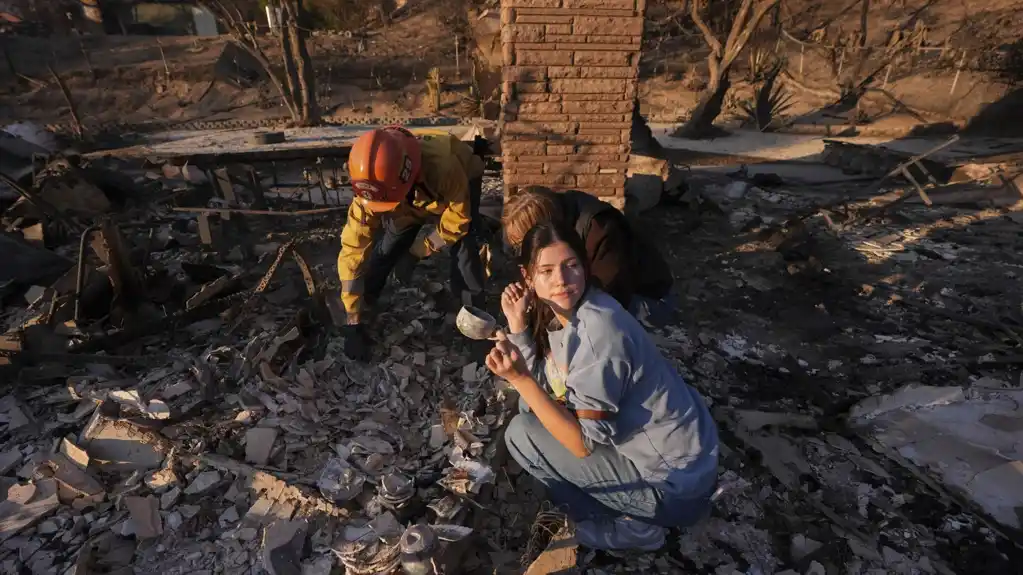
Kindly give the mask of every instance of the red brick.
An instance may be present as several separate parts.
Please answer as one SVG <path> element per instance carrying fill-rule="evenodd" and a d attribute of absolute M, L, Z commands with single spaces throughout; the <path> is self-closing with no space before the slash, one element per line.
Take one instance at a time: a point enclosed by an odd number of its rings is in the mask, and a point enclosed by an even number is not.
<path fill-rule="evenodd" d="M 643 17 L 611 17 L 577 16 L 574 22 L 574 34 L 621 36 L 637 36 L 642 34 L 643 26 Z"/>
<path fill-rule="evenodd" d="M 616 123 L 626 122 L 631 119 L 629 114 L 570 114 L 558 120 L 562 120 L 576 122 L 587 122 Z"/>
<path fill-rule="evenodd" d="M 609 79 L 607 78 L 626 79 L 630 79 L 638 76 L 638 69 L 635 67 L 590 67 L 568 66 L 552 66 L 547 69 L 547 73 L 548 77 L 557 79 L 564 78 Z"/>
<path fill-rule="evenodd" d="M 557 114 L 561 112 L 561 108 L 562 106 L 560 102 L 539 102 L 535 103 L 523 103 L 519 105 L 519 114 Z"/>
<path fill-rule="evenodd" d="M 580 51 L 585 50 L 610 51 L 637 52 L 641 51 L 641 44 L 617 44 L 595 43 L 573 44 L 557 43 L 557 49 L 568 49 Z M 549 46 L 549 43 L 541 46 Z"/>
<path fill-rule="evenodd" d="M 580 133 L 605 133 L 606 130 L 616 129 L 625 130 L 631 128 L 631 118 L 630 121 L 622 122 L 579 122 Z"/>
<path fill-rule="evenodd" d="M 501 5 L 504 7 L 540 8 L 560 8 L 562 5 L 562 0 L 504 0 Z"/>
<path fill-rule="evenodd" d="M 520 114 L 522 122 L 523 121 L 542 123 L 554 123 L 569 122 L 569 116 L 564 114 Z"/>
<path fill-rule="evenodd" d="M 580 155 L 595 154 L 621 154 L 627 152 L 627 146 L 623 145 L 581 145 L 577 148 Z"/>
<path fill-rule="evenodd" d="M 572 35 L 572 28 L 571 24 L 547 24 L 545 28 L 546 34 L 551 35 Z"/>
<path fill-rule="evenodd" d="M 637 97 L 638 91 L 638 83 L 636 79 L 631 79 L 626 81 L 625 92 L 625 97 L 631 100 Z"/>
<path fill-rule="evenodd" d="M 636 10 L 608 9 L 574 9 L 569 13 L 579 16 L 612 17 L 636 17 Z M 561 16 L 570 11 L 564 9 L 542 8 L 516 8 L 516 14 L 543 15 Z"/>
<path fill-rule="evenodd" d="M 522 10 L 518 10 L 516 13 L 515 23 L 522 23 L 551 24 L 572 24 L 573 16 L 567 15 L 555 15 L 553 14 L 541 15 L 522 13 Z M 558 11 L 559 14 L 563 14 L 562 12 Z"/>
<path fill-rule="evenodd" d="M 580 163 L 549 163 L 545 164 L 545 173 L 550 174 L 597 174 L 599 168 L 597 163 L 593 162 L 582 162 Z"/>
<path fill-rule="evenodd" d="M 544 164 L 515 164 L 512 168 L 504 167 L 504 174 L 535 174 L 539 175 L 544 173 Z"/>
<path fill-rule="evenodd" d="M 560 105 L 561 109 L 566 113 L 571 114 L 613 114 L 611 113 L 626 114 L 631 113 L 633 105 L 632 102 L 624 101 L 613 101 L 611 102 L 566 102 Z"/>
<path fill-rule="evenodd" d="M 625 175 L 610 174 L 602 175 L 598 174 L 596 175 L 579 175 L 575 177 L 576 184 L 582 187 L 612 187 L 623 186 L 625 182 Z"/>
<path fill-rule="evenodd" d="M 581 186 L 582 190 L 591 195 L 602 198 L 612 198 L 621 194 L 624 189 L 617 187 L 585 187 Z"/>
<path fill-rule="evenodd" d="M 518 95 L 517 98 L 518 101 L 523 103 L 532 102 L 545 102 L 549 101 L 549 95 L 542 93 L 524 93 Z"/>
<path fill-rule="evenodd" d="M 574 64 L 582 66 L 631 66 L 636 53 L 632 52 L 614 51 L 596 51 L 580 50 L 575 53 L 575 57 Z"/>
<path fill-rule="evenodd" d="M 578 44 L 582 45 L 586 43 L 587 36 L 583 35 L 567 34 L 555 34 L 549 33 L 547 36 L 547 42 L 550 42 L 562 44 Z"/>
<path fill-rule="evenodd" d="M 552 50 L 516 50 L 516 64 L 521 65 L 572 65 L 572 52 L 566 51 Z"/>
<path fill-rule="evenodd" d="M 502 70 L 502 78 L 504 81 L 525 82 L 541 82 L 547 80 L 547 69 L 543 67 L 509 66 L 505 66 Z"/>
<path fill-rule="evenodd" d="M 618 144 L 622 143 L 622 139 L 620 135 L 616 134 L 579 134 L 581 135 L 576 135 L 574 141 L 580 144 Z"/>
<path fill-rule="evenodd" d="M 563 8 L 580 8 L 587 9 L 591 8 L 629 10 L 636 10 L 636 0 L 564 0 Z"/>
<path fill-rule="evenodd" d="M 556 50 L 555 46 L 548 42 L 536 42 L 534 43 L 521 42 L 513 44 L 516 50 Z"/>
<path fill-rule="evenodd" d="M 514 89 L 517 94 L 543 93 L 547 91 L 549 86 L 544 82 L 516 82 L 514 85 Z"/>
<path fill-rule="evenodd" d="M 584 67 L 580 68 L 580 78 L 605 78 L 630 79 L 638 77 L 638 67 Z M 577 53 L 576 58 L 580 54 L 584 53 Z"/>
<path fill-rule="evenodd" d="M 535 140 L 533 141 L 510 141 L 502 144 L 502 153 L 510 156 L 527 155 L 546 155 L 546 142 L 543 140 Z"/>
<path fill-rule="evenodd" d="M 575 145 L 562 145 L 564 144 L 550 145 L 550 144 L 546 146 L 546 154 L 553 156 L 574 154 L 575 150 Z"/>
<path fill-rule="evenodd" d="M 607 94 L 564 94 L 559 97 L 563 101 L 626 101 L 627 99 L 620 93 L 609 93 Z"/>
<path fill-rule="evenodd" d="M 506 174 L 504 178 L 505 183 L 511 185 L 555 185 L 570 186 L 576 184 L 576 176 L 565 174 L 547 174 L 543 175 L 529 174 Z"/>
<path fill-rule="evenodd" d="M 574 132 L 576 126 L 572 123 L 562 122 L 545 123 L 541 122 L 523 121 L 506 123 L 504 127 L 505 133 L 534 134 L 539 135 L 545 133 L 551 133 L 560 134 Z"/>
<path fill-rule="evenodd" d="M 538 164 L 564 162 L 569 162 L 575 159 L 575 155 L 565 155 L 561 156 L 523 156 L 515 157 L 513 161 L 520 164 Z"/>
<path fill-rule="evenodd" d="M 515 12 L 512 8 L 502 7 L 500 10 L 500 20 L 502 25 L 511 24 L 515 19 Z"/>
<path fill-rule="evenodd" d="M 555 93 L 594 93 L 603 94 L 614 93 L 621 94 L 623 90 L 623 82 L 620 80 L 608 79 L 570 79 L 566 80 L 550 80 L 551 91 Z"/>
<path fill-rule="evenodd" d="M 586 42 L 593 44 L 612 44 L 616 45 L 625 44 L 634 44 L 638 45 L 642 43 L 642 36 L 616 36 L 590 35 L 586 37 Z"/>
<path fill-rule="evenodd" d="M 510 24 L 502 27 L 502 42 L 540 43 L 545 41 L 545 26 L 541 24 Z"/>
<path fill-rule="evenodd" d="M 579 134 L 588 136 L 593 135 L 608 135 L 621 136 L 621 129 L 609 128 L 602 123 L 595 124 L 591 123 L 585 123 L 583 129 Z"/>

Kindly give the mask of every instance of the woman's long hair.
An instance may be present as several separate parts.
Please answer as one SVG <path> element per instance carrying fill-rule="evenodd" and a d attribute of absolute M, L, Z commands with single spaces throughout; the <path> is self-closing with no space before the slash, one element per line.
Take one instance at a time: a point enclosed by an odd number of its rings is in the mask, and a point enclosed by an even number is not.
<path fill-rule="evenodd" d="M 521 242 L 528 232 L 537 225 L 549 222 L 560 222 L 563 217 L 563 211 L 560 199 L 557 194 L 548 188 L 540 186 L 531 186 L 508 198 L 503 208 L 502 223 L 506 244 L 511 247 L 514 253 L 518 253 Z"/>
<path fill-rule="evenodd" d="M 525 276 L 532 278 L 537 261 L 541 250 L 559 242 L 564 242 L 572 249 L 584 271 L 586 286 L 580 297 L 580 302 L 589 288 L 590 280 L 589 264 L 583 242 L 572 228 L 558 222 L 547 222 L 536 226 L 529 230 L 523 238 L 518 258 L 518 263 Z M 540 357 L 546 357 L 550 350 L 547 330 L 554 318 L 553 310 L 539 299 L 535 299 L 529 316 L 529 327 Z"/>

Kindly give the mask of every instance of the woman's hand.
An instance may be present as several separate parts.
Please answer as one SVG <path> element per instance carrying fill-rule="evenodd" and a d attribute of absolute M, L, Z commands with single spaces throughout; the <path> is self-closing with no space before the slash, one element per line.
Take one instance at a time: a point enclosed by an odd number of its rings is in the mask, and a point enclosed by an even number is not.
<path fill-rule="evenodd" d="M 501 302 L 502 311 L 507 319 L 510 333 L 521 333 L 528 328 L 527 313 L 535 298 L 533 291 L 521 283 L 517 282 L 508 285 L 502 293 Z"/>
<path fill-rule="evenodd" d="M 530 379 L 531 375 L 521 354 L 517 347 L 506 339 L 500 338 L 485 360 L 486 365 L 495 375 L 504 379 L 515 386 L 526 377 Z"/>

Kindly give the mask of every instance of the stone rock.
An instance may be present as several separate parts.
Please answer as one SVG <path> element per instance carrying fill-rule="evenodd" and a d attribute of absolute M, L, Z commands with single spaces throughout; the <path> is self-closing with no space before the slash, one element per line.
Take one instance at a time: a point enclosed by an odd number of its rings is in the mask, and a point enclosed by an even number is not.
<path fill-rule="evenodd" d="M 224 528 L 228 528 L 235 523 L 237 523 L 240 518 L 237 510 L 233 505 L 230 506 L 222 513 L 218 519 L 220 526 Z"/>
<path fill-rule="evenodd" d="M 163 532 L 162 520 L 159 511 L 159 500 L 153 496 L 144 497 L 130 496 L 123 500 L 130 513 L 135 535 L 139 538 L 144 539 L 159 537 Z"/>
<path fill-rule="evenodd" d="M 275 428 L 258 427 L 250 429 L 246 432 L 246 462 L 258 465 L 265 465 L 269 459 L 273 444 L 279 431 Z"/>
<path fill-rule="evenodd" d="M 305 520 L 277 520 L 269 524 L 266 528 L 263 539 L 263 547 L 261 552 L 262 566 L 272 575 L 301 575 L 301 562 L 309 523 Z"/>
<path fill-rule="evenodd" d="M 827 575 L 826 571 L 823 565 L 816 561 L 812 561 L 810 565 L 805 574 L 806 575 Z"/>
<path fill-rule="evenodd" d="M 0 454 L 0 475 L 6 475 L 21 463 L 22 459 L 22 453 L 17 449 L 15 448 Z"/>
<path fill-rule="evenodd" d="M 219 472 L 212 470 L 200 473 L 189 485 L 185 490 L 185 494 L 190 495 L 194 495 L 202 493 L 210 489 L 221 481 L 221 476 Z"/>
<path fill-rule="evenodd" d="M 141 470 L 156 469 L 162 465 L 167 447 L 166 440 L 150 430 L 144 429 L 122 420 L 115 421 L 104 418 L 97 409 L 84 429 L 78 443 L 83 446 L 91 458 L 103 461 L 102 469 L 121 470 Z"/>
<path fill-rule="evenodd" d="M 184 520 L 181 513 L 176 511 L 167 514 L 166 519 L 166 523 L 168 528 L 172 530 L 177 530 L 182 525 Z"/>
<path fill-rule="evenodd" d="M 176 486 L 163 494 L 160 499 L 161 509 L 168 510 L 176 504 L 181 494 L 181 489 Z"/>
<path fill-rule="evenodd" d="M 965 399 L 963 387 L 943 387 L 910 385 L 902 388 L 891 394 L 878 397 L 874 396 L 867 398 L 856 405 L 850 410 L 849 415 L 851 419 L 871 419 L 888 412 L 901 409 L 931 407 L 955 403 Z"/>
<path fill-rule="evenodd" d="M 8 489 L 8 497 L 6 501 L 0 502 L 0 542 L 5 541 L 40 521 L 53 512 L 61 505 L 57 495 L 58 489 L 57 481 L 53 479 L 45 479 L 33 485 L 15 486 Z"/>
<path fill-rule="evenodd" d="M 822 544 L 801 534 L 798 534 L 792 537 L 791 546 L 791 553 L 792 557 L 796 562 L 811 554 L 820 548 Z"/>

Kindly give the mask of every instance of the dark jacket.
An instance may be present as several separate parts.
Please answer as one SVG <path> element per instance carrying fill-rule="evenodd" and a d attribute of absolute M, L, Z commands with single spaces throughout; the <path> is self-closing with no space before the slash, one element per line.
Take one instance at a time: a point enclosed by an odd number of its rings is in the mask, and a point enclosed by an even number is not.
<path fill-rule="evenodd" d="M 662 299 L 670 291 L 673 281 L 670 269 L 655 245 L 630 226 L 624 215 L 611 205 L 583 192 L 568 191 L 559 193 L 566 222 L 571 223 L 584 242 L 589 260 L 592 282 L 613 297 L 627 309 L 634 294 L 654 299 Z"/>

